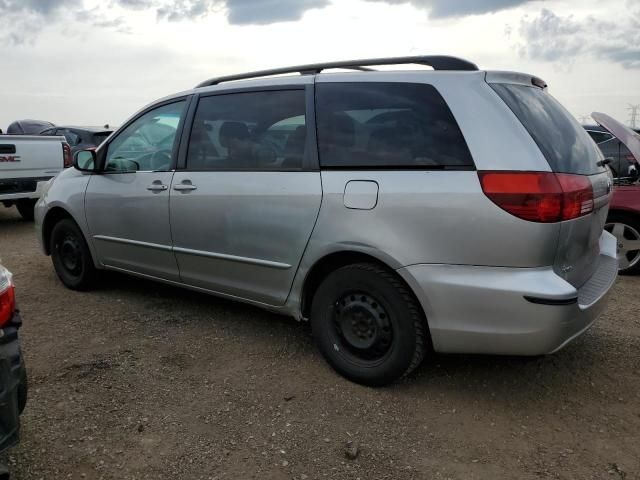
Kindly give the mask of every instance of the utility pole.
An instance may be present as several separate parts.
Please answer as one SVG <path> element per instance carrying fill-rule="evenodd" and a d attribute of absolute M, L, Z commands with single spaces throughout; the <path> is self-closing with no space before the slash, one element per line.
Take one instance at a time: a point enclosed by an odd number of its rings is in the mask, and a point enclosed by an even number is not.
<path fill-rule="evenodd" d="M 633 129 L 638 128 L 637 125 L 638 120 L 640 111 L 640 104 L 634 104 L 636 105 L 629 104 L 629 107 L 626 109 L 630 112 L 629 119 L 629 124 Z"/>

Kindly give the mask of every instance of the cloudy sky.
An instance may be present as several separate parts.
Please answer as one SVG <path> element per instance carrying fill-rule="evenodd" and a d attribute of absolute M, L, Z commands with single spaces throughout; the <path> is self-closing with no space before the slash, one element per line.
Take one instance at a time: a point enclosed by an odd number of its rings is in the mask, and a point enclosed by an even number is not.
<path fill-rule="evenodd" d="M 626 122 L 629 118 L 628 103 L 640 104 L 640 0 L 417 0 L 0 0 L 0 39 L 2 75 L 0 82 L 0 128 L 5 129 L 11 121 L 21 118 L 46 119 L 58 124 L 119 124 L 144 104 L 170 93 L 190 88 L 207 77 L 264 68 L 342 59 L 427 54 L 449 54 L 467 58 L 485 69 L 517 70 L 535 74 L 547 80 L 551 91 L 577 118 L 602 110 Z"/>

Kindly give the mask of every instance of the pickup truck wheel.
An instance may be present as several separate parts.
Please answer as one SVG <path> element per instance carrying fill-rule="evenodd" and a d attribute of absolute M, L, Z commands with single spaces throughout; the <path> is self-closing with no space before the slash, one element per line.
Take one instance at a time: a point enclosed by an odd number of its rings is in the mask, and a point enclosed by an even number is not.
<path fill-rule="evenodd" d="M 20 214 L 24 220 L 30 221 L 34 221 L 34 208 L 37 200 L 33 199 L 21 199 L 16 202 L 16 206 Z"/>
<path fill-rule="evenodd" d="M 73 220 L 69 219 L 62 219 L 53 227 L 50 240 L 50 250 L 54 267 L 58 276 L 64 285 L 73 290 L 88 290 L 94 285 L 97 278 L 97 271 L 93 263 L 90 251 L 82 233 Z"/>
<path fill-rule="evenodd" d="M 344 266 L 329 274 L 320 285 L 313 298 L 311 310 L 311 326 L 314 338 L 323 356 L 338 373 L 355 382 L 371 386 L 381 386 L 392 382 L 408 374 L 420 364 L 430 345 L 426 323 L 419 305 L 413 295 L 395 274 L 375 264 L 362 263 Z"/>
<path fill-rule="evenodd" d="M 636 216 L 625 213 L 615 212 L 611 212 L 608 217 L 604 228 L 616 237 L 618 253 L 619 271 L 620 274 L 628 275 L 640 273 L 640 218 Z"/>

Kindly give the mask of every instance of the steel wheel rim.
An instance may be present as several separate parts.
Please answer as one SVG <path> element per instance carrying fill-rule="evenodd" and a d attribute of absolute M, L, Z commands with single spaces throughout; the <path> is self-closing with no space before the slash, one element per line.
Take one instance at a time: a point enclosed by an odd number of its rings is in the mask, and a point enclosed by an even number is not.
<path fill-rule="evenodd" d="M 336 337 L 343 351 L 347 351 L 354 359 L 366 362 L 377 362 L 385 358 L 391 350 L 394 337 L 392 323 L 387 311 L 380 301 L 371 295 L 364 292 L 350 292 L 343 295 L 335 302 L 332 315 L 332 323 Z"/>
<path fill-rule="evenodd" d="M 625 270 L 633 267 L 640 262 L 640 233 L 634 228 L 627 224 L 616 222 L 612 222 L 605 225 L 605 229 L 616 237 L 617 245 L 617 256 L 620 270 Z"/>
<path fill-rule="evenodd" d="M 82 270 L 82 253 L 79 241 L 74 235 L 66 234 L 58 246 L 58 251 L 62 265 L 67 271 L 73 275 L 79 275 Z"/>

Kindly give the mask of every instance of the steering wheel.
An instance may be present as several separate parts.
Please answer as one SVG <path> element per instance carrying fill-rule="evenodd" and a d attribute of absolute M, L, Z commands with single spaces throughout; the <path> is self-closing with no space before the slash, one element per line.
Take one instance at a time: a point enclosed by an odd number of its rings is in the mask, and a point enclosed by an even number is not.
<path fill-rule="evenodd" d="M 154 171 L 158 171 L 167 170 L 171 164 L 172 157 L 172 153 L 171 149 L 163 149 L 155 152 L 151 155 L 150 161 L 150 168 Z"/>

